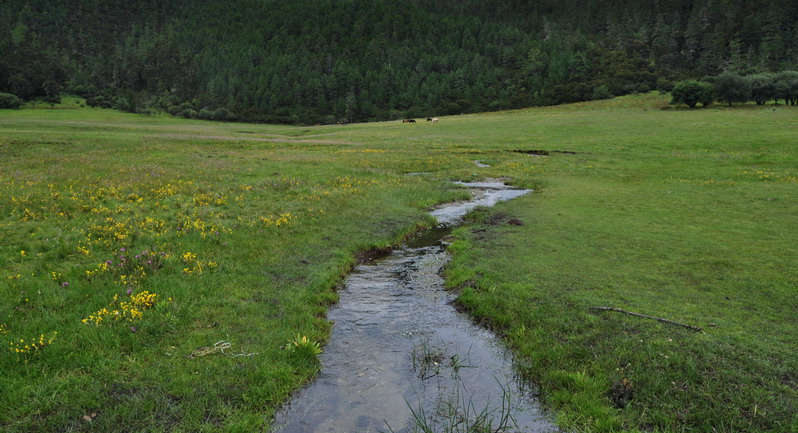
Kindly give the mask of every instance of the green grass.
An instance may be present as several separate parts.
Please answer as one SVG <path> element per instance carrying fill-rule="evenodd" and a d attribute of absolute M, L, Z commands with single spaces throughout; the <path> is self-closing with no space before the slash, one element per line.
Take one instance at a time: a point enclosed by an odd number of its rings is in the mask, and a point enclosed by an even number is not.
<path fill-rule="evenodd" d="M 798 326 L 796 196 L 798 188 L 798 111 L 790 107 L 742 107 L 687 110 L 668 108 L 666 96 L 651 94 L 566 106 L 442 118 L 438 124 L 389 122 L 342 126 L 299 127 L 205 122 L 133 115 L 83 107 L 72 99 L 56 109 L 38 108 L 0 112 L 0 238 L 0 323 L 9 331 L 0 335 L 0 426 L 7 431 L 253 431 L 266 428 L 275 408 L 319 369 L 313 350 L 286 350 L 286 344 L 307 335 L 309 347 L 330 335 L 324 312 L 336 299 L 334 287 L 355 262 L 358 251 L 389 245 L 429 221 L 425 208 L 464 196 L 443 181 L 505 176 L 537 193 L 472 215 L 468 225 L 457 231 L 447 278 L 469 313 L 502 333 L 517 353 L 522 374 L 539 385 L 562 426 L 573 431 L 798 431 Z M 157 304 L 133 322 L 103 320 L 98 326 L 81 322 L 118 298 L 126 301 L 128 291 L 157 293 Z M 704 327 L 703 333 L 616 313 L 590 311 L 591 306 L 616 307 Z M 18 340 L 57 333 L 54 343 L 27 357 L 5 349 Z M 532 149 L 574 151 L 538 157 L 510 151 Z M 232 344 L 224 353 L 196 350 L 221 341 Z M 147 266 L 143 251 L 157 251 L 162 263 Z M 86 277 L 109 259 L 113 269 Z M 474 159 L 492 165 L 477 169 Z"/>
<path fill-rule="evenodd" d="M 796 431 L 798 427 L 798 371 L 796 335 L 798 233 L 795 226 L 798 161 L 794 148 L 795 111 L 786 108 L 649 111 L 611 107 L 598 111 L 590 104 L 583 110 L 574 107 L 520 112 L 529 122 L 514 129 L 515 134 L 547 134 L 532 147 L 578 151 L 577 155 L 557 154 L 534 164 L 530 156 L 520 167 L 540 166 L 528 174 L 512 174 L 517 181 L 540 184 L 536 194 L 472 216 L 473 224 L 458 230 L 454 261 L 448 274 L 451 286 L 462 288 L 461 303 L 473 314 L 501 331 L 520 355 L 523 374 L 540 385 L 548 403 L 558 410 L 560 424 L 575 431 Z M 704 327 L 703 334 L 641 318 L 589 310 L 591 306 L 615 307 Z M 513 218 L 523 221 L 523 227 L 506 223 Z M 543 112 L 569 115 L 546 118 Z M 617 102 L 636 102 L 630 97 Z"/>

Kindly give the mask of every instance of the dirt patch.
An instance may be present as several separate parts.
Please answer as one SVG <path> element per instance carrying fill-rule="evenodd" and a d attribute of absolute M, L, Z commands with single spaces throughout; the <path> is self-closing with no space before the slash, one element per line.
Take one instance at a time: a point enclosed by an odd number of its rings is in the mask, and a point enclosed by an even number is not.
<path fill-rule="evenodd" d="M 470 230 L 474 241 L 482 243 L 486 242 L 495 238 L 496 236 L 495 232 L 486 230 L 485 228 L 478 228 Z"/>
<path fill-rule="evenodd" d="M 501 225 L 502 224 L 509 219 L 509 215 L 507 213 L 501 212 L 497 212 L 489 217 L 486 221 L 486 224 L 493 226 Z"/>
<path fill-rule="evenodd" d="M 22 146 L 43 145 L 66 146 L 72 145 L 74 143 L 67 141 L 50 141 L 46 140 L 42 141 L 36 140 L 32 141 L 20 140 L 13 140 L 8 142 L 9 145 L 16 146 Z"/>
<path fill-rule="evenodd" d="M 537 149 L 525 150 L 517 149 L 519 150 L 512 150 L 512 152 L 525 154 L 535 156 L 548 156 L 552 154 L 564 154 L 575 155 L 579 153 L 574 151 L 552 150 L 541 150 Z"/>
<path fill-rule="evenodd" d="M 611 388 L 609 395 L 614 407 L 618 409 L 623 409 L 630 403 L 634 396 L 634 392 L 631 381 L 625 378 L 621 380 L 614 382 Z"/>
<path fill-rule="evenodd" d="M 113 383 L 109 388 L 106 393 L 112 400 L 130 400 L 137 399 L 141 398 L 142 394 L 142 389 L 138 387 L 132 386 L 127 386 L 117 383 Z"/>
<path fill-rule="evenodd" d="M 497 226 L 505 224 L 516 226 L 523 226 L 525 225 L 523 221 L 517 218 L 513 218 L 508 214 L 503 212 L 499 212 L 490 216 L 484 223 L 491 226 Z"/>
<path fill-rule="evenodd" d="M 366 263 L 385 257 L 393 251 L 393 248 L 389 247 L 381 248 L 377 247 L 379 248 L 375 248 L 357 253 L 356 258 L 358 264 L 362 264 Z"/>
<path fill-rule="evenodd" d="M 511 152 L 519 153 L 536 156 L 549 156 L 551 152 L 546 150 L 514 150 Z"/>

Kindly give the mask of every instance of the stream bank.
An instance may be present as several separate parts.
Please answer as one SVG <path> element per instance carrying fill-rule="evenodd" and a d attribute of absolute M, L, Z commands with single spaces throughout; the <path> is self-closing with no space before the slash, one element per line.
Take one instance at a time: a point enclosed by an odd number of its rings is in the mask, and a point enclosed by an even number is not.
<path fill-rule="evenodd" d="M 330 309 L 328 317 L 334 324 L 330 340 L 319 357 L 322 367 L 317 380 L 299 392 L 276 416 L 275 430 L 281 432 L 414 432 L 421 425 L 443 431 L 458 424 L 458 432 L 466 424 L 508 428 L 501 431 L 542 432 L 557 431 L 534 399 L 534 392 L 518 380 L 513 371 L 511 354 L 491 332 L 476 325 L 451 305 L 456 296 L 444 289 L 442 271 L 449 258 L 443 238 L 467 213 L 478 207 L 489 206 L 527 194 L 529 190 L 514 189 L 499 182 L 457 183 L 476 192 L 472 200 L 444 205 L 429 213 L 440 223 L 436 228 L 423 233 L 381 258 L 359 264 L 351 271 L 339 293 L 339 303 Z"/>

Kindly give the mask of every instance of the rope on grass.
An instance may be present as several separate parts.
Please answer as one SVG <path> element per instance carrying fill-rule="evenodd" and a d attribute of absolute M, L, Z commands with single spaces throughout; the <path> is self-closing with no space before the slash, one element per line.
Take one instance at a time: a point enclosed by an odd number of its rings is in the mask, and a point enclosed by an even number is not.
<path fill-rule="evenodd" d="M 703 331 L 703 329 L 699 327 L 692 325 L 686 324 L 663 318 L 642 314 L 628 311 L 617 308 L 606 307 L 592 306 L 590 309 L 602 311 L 610 311 L 654 320 L 683 327 L 691 330 L 699 332 Z"/>
<path fill-rule="evenodd" d="M 224 340 L 216 342 L 213 346 L 208 346 L 202 347 L 195 349 L 192 353 L 187 356 L 187 358 L 192 359 L 198 357 L 202 357 L 210 355 L 219 352 L 225 354 L 225 350 L 230 348 L 233 346 L 229 341 Z M 250 357 L 258 354 L 256 353 L 245 353 L 244 352 L 237 354 L 227 354 L 227 356 L 232 357 Z"/>
<path fill-rule="evenodd" d="M 192 351 L 186 358 L 192 359 L 198 357 L 202 357 L 210 355 L 219 352 L 224 353 L 224 349 L 229 349 L 232 345 L 230 342 L 224 340 L 216 342 L 213 346 L 207 346 L 198 348 Z"/>
<path fill-rule="evenodd" d="M 256 353 L 247 353 L 241 352 L 243 353 L 235 354 L 231 354 L 227 356 L 234 357 L 250 357 L 258 354 Z"/>

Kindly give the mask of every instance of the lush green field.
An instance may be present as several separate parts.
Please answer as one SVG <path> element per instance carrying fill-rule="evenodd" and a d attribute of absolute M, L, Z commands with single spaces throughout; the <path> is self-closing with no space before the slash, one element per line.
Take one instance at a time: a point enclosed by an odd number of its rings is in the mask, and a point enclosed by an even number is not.
<path fill-rule="evenodd" d="M 522 374 L 541 385 L 546 402 L 557 410 L 562 426 L 575 431 L 795 431 L 798 427 L 798 325 L 796 195 L 798 188 L 798 110 L 786 107 L 662 111 L 667 98 L 654 94 L 587 104 L 444 118 L 438 124 L 393 122 L 343 126 L 299 127 L 215 123 L 140 116 L 76 107 L 0 112 L 0 292 L 0 345 L 0 427 L 10 431 L 253 431 L 265 428 L 277 405 L 317 371 L 313 342 L 323 342 L 330 330 L 323 313 L 336 297 L 334 288 L 361 251 L 394 243 L 429 220 L 423 211 L 433 204 L 464 197 L 445 180 L 504 177 L 537 193 L 474 215 L 451 247 L 455 255 L 447 276 L 466 309 L 504 334 L 518 351 Z M 591 306 L 616 307 L 700 326 L 700 333 L 647 319 L 591 310 Z M 536 157 L 511 150 L 534 150 L 576 151 Z M 492 165 L 478 169 L 474 159 Z"/>

